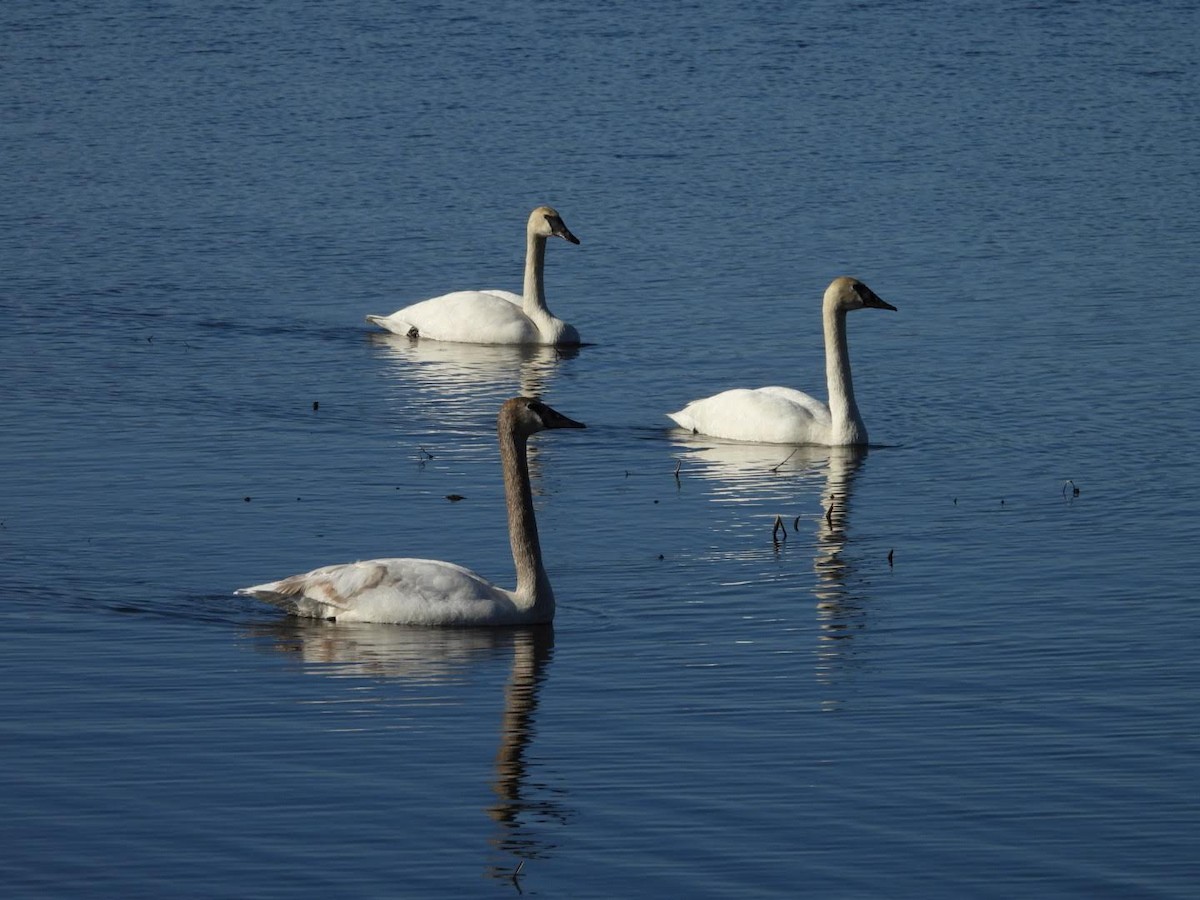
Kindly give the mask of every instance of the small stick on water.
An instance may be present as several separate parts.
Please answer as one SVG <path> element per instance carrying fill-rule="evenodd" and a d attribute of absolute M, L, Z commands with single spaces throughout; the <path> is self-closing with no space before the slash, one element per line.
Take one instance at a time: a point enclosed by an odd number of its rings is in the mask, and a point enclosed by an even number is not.
<path fill-rule="evenodd" d="M 1080 490 L 1070 478 L 1063 484 L 1062 493 L 1064 497 L 1066 496 L 1067 486 L 1069 484 L 1072 488 L 1072 496 L 1080 496 Z"/>
<path fill-rule="evenodd" d="M 782 466 L 797 452 L 798 448 L 794 448 L 781 462 L 769 470 L 773 473 L 777 473 Z"/>
<path fill-rule="evenodd" d="M 893 561 L 894 549 L 890 549 L 887 558 L 888 564 L 889 562 L 889 567 L 893 567 Z"/>
<path fill-rule="evenodd" d="M 680 481 L 680 473 L 682 464 L 682 460 L 677 460 L 677 464 L 674 471 L 674 477 L 678 485 Z"/>
<path fill-rule="evenodd" d="M 772 531 L 772 538 L 776 543 L 787 540 L 787 535 L 786 528 L 780 515 L 777 515 L 775 521 Z M 782 532 L 782 539 L 778 536 Z"/>
<path fill-rule="evenodd" d="M 431 459 L 435 458 L 433 454 L 429 453 L 424 447 L 419 447 L 419 451 L 423 459 Z"/>
<path fill-rule="evenodd" d="M 829 506 L 827 508 L 825 517 L 827 526 L 831 527 L 833 526 L 832 515 L 836 495 L 831 494 Z"/>
<path fill-rule="evenodd" d="M 799 530 L 798 526 L 800 519 L 799 515 L 794 518 L 793 523 L 793 530 L 797 532 Z"/>

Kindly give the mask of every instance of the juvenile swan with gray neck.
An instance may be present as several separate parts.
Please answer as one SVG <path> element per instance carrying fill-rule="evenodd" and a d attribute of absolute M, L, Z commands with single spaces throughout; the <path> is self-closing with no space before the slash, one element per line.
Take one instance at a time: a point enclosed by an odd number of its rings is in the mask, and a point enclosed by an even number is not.
<path fill-rule="evenodd" d="M 497 424 L 508 514 L 509 535 L 517 579 L 515 591 L 497 587 L 466 568 L 448 562 L 409 558 L 381 559 L 329 566 L 280 580 L 237 590 L 238 594 L 253 596 L 299 616 L 359 622 L 412 625 L 469 627 L 549 623 L 555 612 L 555 598 L 543 562 L 535 518 L 527 457 L 527 439 L 543 429 L 586 427 L 537 400 L 518 396 L 505 402 L 500 411 Z"/>
<path fill-rule="evenodd" d="M 726 439 L 764 443 L 810 444 L 833 446 L 867 445 L 867 430 L 855 401 L 851 376 L 846 329 L 846 312 L 867 308 L 897 310 L 859 280 L 840 276 L 829 285 L 823 297 L 823 317 L 829 405 L 798 390 L 776 386 L 753 389 L 733 389 L 689 403 L 684 409 L 667 415 L 680 426 L 695 433 Z"/>
<path fill-rule="evenodd" d="M 527 243 L 523 295 L 497 290 L 453 292 L 408 306 L 388 316 L 368 315 L 367 320 L 391 332 L 416 338 L 467 343 L 568 346 L 580 344 L 579 334 L 575 328 L 552 315 L 546 303 L 543 281 L 544 258 L 547 238 L 555 235 L 575 245 L 581 242 L 566 226 L 557 211 L 547 205 L 533 209 L 527 224 Z"/>

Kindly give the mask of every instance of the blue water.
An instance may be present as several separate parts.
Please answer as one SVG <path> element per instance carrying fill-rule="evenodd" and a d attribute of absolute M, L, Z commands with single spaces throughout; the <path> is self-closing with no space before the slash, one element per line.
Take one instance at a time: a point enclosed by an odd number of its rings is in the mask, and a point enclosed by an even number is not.
<path fill-rule="evenodd" d="M 0 10 L 0 878 L 6 897 L 793 897 L 1194 897 L 1200 888 L 1200 607 L 1194 585 L 1200 530 L 1197 160 L 1199 11 L 1191 4 L 632 4 L 50 4 L 9 0 Z M 536 438 L 533 471 L 542 541 L 560 605 L 554 629 L 451 632 L 293 621 L 231 591 L 327 563 L 395 554 L 453 559 L 504 585 L 512 580 L 493 423 L 500 401 L 530 391 L 590 427 Z M 859 276 L 899 311 L 854 313 L 849 328 L 858 400 L 877 446 L 864 453 L 722 444 L 673 432 L 663 414 L 724 387 L 787 384 L 824 396 L 819 294 L 840 273 Z M 552 309 L 591 342 L 576 353 L 426 345 L 376 334 L 361 318 L 456 288 L 520 288 L 523 220 L 538 203 L 553 203 L 583 244 L 548 247 L 545 289 Z"/>

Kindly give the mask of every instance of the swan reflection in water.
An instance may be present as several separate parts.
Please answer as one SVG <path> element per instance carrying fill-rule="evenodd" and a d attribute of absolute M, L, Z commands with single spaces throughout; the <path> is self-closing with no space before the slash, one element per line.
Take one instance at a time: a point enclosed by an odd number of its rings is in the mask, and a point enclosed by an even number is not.
<path fill-rule="evenodd" d="M 562 362 L 577 357 L 580 348 L 531 345 L 498 345 L 427 341 L 386 333 L 371 333 L 368 338 L 380 357 L 390 364 L 385 374 L 396 384 L 398 395 L 406 404 L 438 411 L 435 418 L 444 421 L 452 410 L 473 413 L 489 411 L 515 392 L 528 397 L 544 396 L 551 386 L 555 371 Z"/>
<path fill-rule="evenodd" d="M 849 661 L 849 646 L 845 643 L 866 625 L 866 598 L 856 571 L 859 562 L 853 553 L 847 553 L 849 510 L 854 479 L 869 451 L 861 447 L 843 447 L 830 449 L 822 499 L 824 512 L 818 519 L 816 533 L 816 551 L 813 562 L 816 579 L 813 587 L 820 631 L 820 641 L 817 652 L 817 678 L 824 684 L 832 684 L 834 674 Z"/>
<path fill-rule="evenodd" d="M 504 690 L 499 739 L 490 789 L 494 797 L 483 809 L 496 826 L 489 842 L 496 854 L 485 870 L 490 877 L 509 879 L 524 861 L 547 857 L 557 843 L 546 838 L 545 823 L 565 824 L 570 814 L 561 799 L 561 791 L 542 783 L 529 783 L 529 749 L 535 735 L 538 699 L 553 654 L 554 633 L 551 625 L 504 628 L 414 628 L 356 623 L 346 624 L 290 618 L 254 628 L 249 632 L 252 638 L 266 638 L 269 651 L 295 655 L 306 671 L 331 677 L 362 677 L 374 679 L 399 679 L 411 685 L 472 684 L 471 669 L 500 658 L 511 658 L 512 664 Z M 373 703 L 364 708 L 379 716 L 395 711 L 396 706 Z"/>
<path fill-rule="evenodd" d="M 796 504 L 819 498 L 821 511 L 816 515 L 813 563 L 815 578 L 813 585 L 819 640 L 816 655 L 816 677 L 823 685 L 832 683 L 834 674 L 851 660 L 848 639 L 866 626 L 866 598 L 856 571 L 858 562 L 849 551 L 849 512 L 854 480 L 869 451 L 864 447 L 783 446 L 716 441 L 696 435 L 672 435 L 672 439 L 686 451 L 677 455 L 683 465 L 682 477 L 700 477 L 711 483 L 713 502 L 769 505 L 774 511 L 751 524 L 762 531 L 764 541 L 770 532 L 769 521 L 778 513 L 795 540 L 793 527 L 804 528 L 811 515 L 795 509 Z"/>

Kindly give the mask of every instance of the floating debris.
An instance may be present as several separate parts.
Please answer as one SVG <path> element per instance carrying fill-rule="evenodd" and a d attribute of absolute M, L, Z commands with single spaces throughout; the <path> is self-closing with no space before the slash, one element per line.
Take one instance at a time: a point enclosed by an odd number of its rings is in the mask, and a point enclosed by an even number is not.
<path fill-rule="evenodd" d="M 776 544 L 787 540 L 787 533 L 786 528 L 780 515 L 777 514 L 772 531 L 772 539 Z M 782 537 L 778 536 L 782 533 Z"/>
<path fill-rule="evenodd" d="M 445 498 L 452 502 L 458 502 L 466 499 L 465 496 L 457 494 L 448 494 Z"/>
<path fill-rule="evenodd" d="M 799 448 L 794 448 L 781 462 L 769 470 L 773 473 L 777 473 L 782 466 L 790 460 L 793 455 L 797 452 Z"/>

